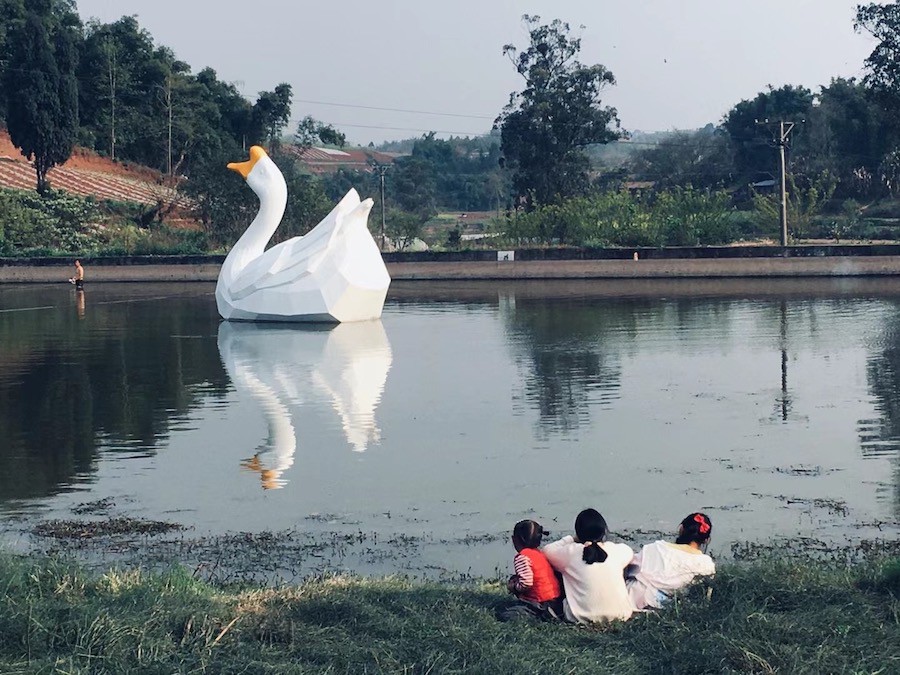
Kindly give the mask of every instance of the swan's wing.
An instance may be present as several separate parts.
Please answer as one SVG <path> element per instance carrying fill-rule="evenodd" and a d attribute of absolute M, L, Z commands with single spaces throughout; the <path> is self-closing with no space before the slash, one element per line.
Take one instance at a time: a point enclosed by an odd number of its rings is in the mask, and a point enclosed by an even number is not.
<path fill-rule="evenodd" d="M 284 272 L 290 269 L 296 278 L 310 272 L 327 249 L 339 229 L 343 215 L 355 210 L 360 204 L 359 196 L 355 189 L 351 189 L 323 220 L 303 236 L 293 238 L 271 248 L 247 265 L 235 279 L 231 285 L 230 292 L 233 299 L 240 299 L 261 288 L 280 285 L 284 280 L 273 282 L 273 277 L 283 277 Z M 297 267 L 305 262 L 311 267 L 305 271 Z"/>
<path fill-rule="evenodd" d="M 283 242 L 269 251 L 278 250 L 278 267 L 257 278 L 245 295 L 260 290 L 294 282 L 314 272 L 321 262 L 332 251 L 329 247 L 335 236 L 331 233 L 326 240 L 324 235 L 317 246 L 310 246 L 306 240 L 309 234 Z M 335 231 L 341 231 L 343 223 L 355 223 L 359 225 L 360 220 L 365 223 L 372 205 L 372 199 L 367 199 L 354 209 L 351 213 L 338 215 Z"/>
<path fill-rule="evenodd" d="M 314 272 L 321 262 L 329 253 L 329 246 L 344 222 L 356 222 L 358 217 L 365 221 L 372 206 L 372 200 L 366 200 L 358 205 L 351 213 L 338 215 L 334 232 L 327 233 L 319 238 L 319 245 L 311 246 L 307 240 L 309 234 L 286 241 L 270 250 L 267 254 L 278 249 L 277 266 L 256 279 L 249 291 L 245 294 L 266 288 L 270 288 L 293 282 Z"/>

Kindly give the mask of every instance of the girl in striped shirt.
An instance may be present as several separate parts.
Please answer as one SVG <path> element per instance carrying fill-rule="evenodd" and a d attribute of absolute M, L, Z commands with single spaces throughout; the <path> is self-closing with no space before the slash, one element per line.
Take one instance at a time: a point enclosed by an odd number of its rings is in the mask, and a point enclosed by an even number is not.
<path fill-rule="evenodd" d="M 512 542 L 517 552 L 514 561 L 514 573 L 506 583 L 509 591 L 521 601 L 512 609 L 514 614 L 530 614 L 544 618 L 550 618 L 561 615 L 561 597 L 560 586 L 557 576 L 539 547 L 545 531 L 538 522 L 531 520 L 522 520 L 515 525 L 512 536 Z"/>

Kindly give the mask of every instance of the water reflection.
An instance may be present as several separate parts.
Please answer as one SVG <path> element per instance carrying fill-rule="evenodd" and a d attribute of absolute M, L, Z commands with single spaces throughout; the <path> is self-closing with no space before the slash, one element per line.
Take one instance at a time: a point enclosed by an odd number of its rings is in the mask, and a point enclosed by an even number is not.
<path fill-rule="evenodd" d="M 200 292 L 177 298 L 173 289 L 165 297 L 143 296 L 141 287 L 99 286 L 91 289 L 92 311 L 83 315 L 84 293 L 39 287 L 16 293 L 4 290 L 7 300 L 0 315 L 0 500 L 42 497 L 56 493 L 94 473 L 98 454 L 104 450 L 154 454 L 163 443 L 175 421 L 184 419 L 202 400 L 224 396 L 228 381 L 208 337 L 214 308 Z"/>
<path fill-rule="evenodd" d="M 541 433 L 557 432 L 568 433 L 589 420 L 591 409 L 608 407 L 619 395 L 621 372 L 617 354 L 610 352 L 609 337 L 614 328 L 620 325 L 616 305 L 586 308 L 567 301 L 550 304 L 525 300 L 517 302 L 513 294 L 500 297 L 500 311 L 505 318 L 517 363 L 529 370 L 524 379 L 524 392 L 513 393 L 538 409 Z"/>
<path fill-rule="evenodd" d="M 870 393 L 875 402 L 875 408 L 880 417 L 875 419 L 863 419 L 858 422 L 858 430 L 863 454 L 870 457 L 887 456 L 894 456 L 896 464 L 894 486 L 894 499 L 897 513 L 900 513 L 900 312 L 900 307 L 895 307 L 894 316 L 887 322 L 881 338 L 880 349 L 869 357 L 866 369 Z"/>
<path fill-rule="evenodd" d="M 222 361 L 237 390 L 247 393 L 261 408 L 268 430 L 267 437 L 242 464 L 244 468 L 258 473 L 263 489 L 276 489 L 288 484 L 284 474 L 293 464 L 299 438 L 295 418 L 299 407 L 323 398 L 337 414 L 346 439 L 355 452 L 364 452 L 370 443 L 377 443 L 381 435 L 374 416 L 393 360 L 390 345 L 381 322 L 345 323 L 329 329 L 277 324 L 222 322 L 219 328 L 218 347 Z"/>

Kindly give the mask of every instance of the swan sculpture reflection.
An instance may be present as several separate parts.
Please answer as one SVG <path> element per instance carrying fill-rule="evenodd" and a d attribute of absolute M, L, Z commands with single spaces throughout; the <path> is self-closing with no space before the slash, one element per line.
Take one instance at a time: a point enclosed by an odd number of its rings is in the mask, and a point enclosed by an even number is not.
<path fill-rule="evenodd" d="M 373 204 L 371 199 L 362 200 L 352 188 L 327 216 L 304 236 L 296 237 L 264 250 L 280 223 L 287 203 L 287 187 L 281 171 L 260 146 L 252 146 L 249 161 L 228 164 L 228 168 L 240 173 L 259 198 L 260 207 L 256 217 L 228 254 L 220 271 L 216 288 L 217 307 L 222 318 L 250 321 L 326 322 L 337 323 L 380 318 L 390 279 L 380 252 L 367 227 L 368 216 Z"/>
<path fill-rule="evenodd" d="M 391 348 L 381 322 L 343 324 L 328 331 L 303 329 L 286 325 L 224 322 L 219 326 L 218 345 L 221 359 L 238 392 L 248 393 L 260 406 L 268 429 L 267 438 L 250 458 L 242 462 L 243 467 L 259 473 L 263 489 L 278 489 L 288 482 L 282 475 L 293 465 L 297 444 L 297 431 L 293 420 L 300 406 L 325 401 L 337 412 L 347 442 L 354 451 L 361 452 L 381 437 L 375 415 L 392 362 Z"/>

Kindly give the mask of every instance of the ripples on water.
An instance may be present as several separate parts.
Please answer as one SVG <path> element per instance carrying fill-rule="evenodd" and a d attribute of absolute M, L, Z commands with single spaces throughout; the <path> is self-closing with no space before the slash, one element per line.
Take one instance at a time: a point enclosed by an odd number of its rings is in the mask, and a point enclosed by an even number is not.
<path fill-rule="evenodd" d="M 574 513 L 587 504 L 600 506 L 616 530 L 669 531 L 685 512 L 699 508 L 714 512 L 721 545 L 755 535 L 833 532 L 836 539 L 860 522 L 895 521 L 900 507 L 900 281 L 794 282 L 435 284 L 395 284 L 381 323 L 318 330 L 219 323 L 209 285 L 99 285 L 90 287 L 81 307 L 68 287 L 0 287 L 0 506 L 17 513 L 62 512 L 79 502 L 112 498 L 149 517 L 176 510 L 201 531 L 262 530 L 323 523 L 447 539 L 473 532 L 500 537 L 518 518 L 532 515 L 565 532 Z M 474 568 L 489 569 L 507 554 L 499 542 Z M 837 512 L 815 504 L 844 504 Z"/>

